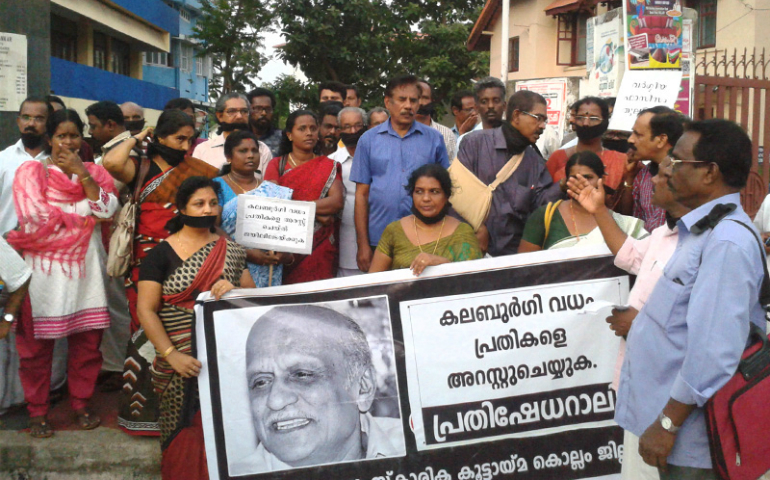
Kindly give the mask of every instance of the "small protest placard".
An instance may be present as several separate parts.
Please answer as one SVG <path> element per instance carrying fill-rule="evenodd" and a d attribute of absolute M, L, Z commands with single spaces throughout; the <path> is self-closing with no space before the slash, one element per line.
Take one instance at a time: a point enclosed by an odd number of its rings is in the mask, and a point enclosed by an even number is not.
<path fill-rule="evenodd" d="M 315 212 L 315 203 L 242 195 L 238 195 L 237 216 L 235 238 L 236 242 L 247 247 L 289 253 L 308 254 L 312 253 Z"/>
<path fill-rule="evenodd" d="M 673 108 L 679 95 L 682 77 L 682 70 L 664 70 L 650 71 L 628 70 L 623 77 L 613 113 L 609 126 L 609 130 L 631 131 L 637 116 L 640 111 L 654 106 L 661 105 Z"/>

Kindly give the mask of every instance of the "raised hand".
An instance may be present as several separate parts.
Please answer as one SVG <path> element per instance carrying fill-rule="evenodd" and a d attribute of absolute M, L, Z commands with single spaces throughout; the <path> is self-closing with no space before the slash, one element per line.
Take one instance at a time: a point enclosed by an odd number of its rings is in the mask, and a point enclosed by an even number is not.
<path fill-rule="evenodd" d="M 567 192 L 569 196 L 580 204 L 589 213 L 594 214 L 605 207 L 605 192 L 603 186 L 603 180 L 599 179 L 598 184 L 598 188 L 592 186 L 582 175 L 578 174 L 577 177 L 570 177 L 567 181 Z"/>

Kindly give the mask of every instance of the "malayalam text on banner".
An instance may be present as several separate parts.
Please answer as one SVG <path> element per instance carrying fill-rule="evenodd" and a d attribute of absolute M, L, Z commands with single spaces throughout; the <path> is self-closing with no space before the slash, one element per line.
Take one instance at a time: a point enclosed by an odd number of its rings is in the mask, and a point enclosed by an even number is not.
<path fill-rule="evenodd" d="M 312 253 L 315 212 L 315 203 L 242 195 L 238 195 L 237 218 L 235 238 L 238 243 L 250 247 L 289 253 L 308 254 Z"/>

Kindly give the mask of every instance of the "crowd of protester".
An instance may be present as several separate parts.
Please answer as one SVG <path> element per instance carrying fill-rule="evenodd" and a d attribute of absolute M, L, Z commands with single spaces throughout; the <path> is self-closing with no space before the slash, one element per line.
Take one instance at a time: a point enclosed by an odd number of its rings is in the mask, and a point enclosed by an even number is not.
<path fill-rule="evenodd" d="M 5 318 L 0 328 L 0 411 L 26 401 L 32 437 L 49 437 L 54 433 L 47 421 L 50 391 L 61 386 L 65 373 L 77 426 L 94 429 L 101 421 L 87 406 L 98 383 L 105 389 L 123 389 L 118 422 L 130 434 L 161 436 L 165 478 L 206 478 L 196 377 L 202 364 L 191 355 L 192 308 L 198 292 L 211 291 L 217 298 L 234 288 L 275 286 L 400 269 L 420 275 L 428 266 L 542 250 L 608 244 L 619 266 L 638 276 L 627 310 L 614 310 L 607 321 L 614 332 L 628 338 L 628 350 L 620 352 L 618 421 L 641 456 L 626 448 L 625 478 L 656 477 L 666 458 L 678 465 L 708 470 L 700 444 L 657 450 L 645 431 L 667 400 L 672 381 L 679 385 L 664 412 L 680 427 L 688 418 L 680 404 L 702 406 L 700 397 L 688 391 L 707 388 L 722 380 L 694 374 L 708 384 L 690 384 L 663 371 L 662 403 L 649 407 L 629 370 L 648 377 L 658 368 L 643 347 L 633 345 L 635 317 L 658 317 L 644 308 L 646 300 L 666 295 L 655 288 L 678 242 L 677 228 L 691 228 L 690 211 L 705 215 L 718 197 L 736 203 L 736 217 L 747 222 L 736 193 L 745 183 L 748 136 L 727 121 L 693 122 L 666 107 L 658 106 L 640 112 L 631 134 L 608 131 L 613 99 L 583 97 L 570 107 L 569 124 L 572 131 L 561 146 L 538 142 L 548 126 L 547 100 L 535 92 L 519 91 L 506 99 L 505 84 L 490 76 L 451 96 L 452 127 L 440 124 L 429 81 L 403 75 L 388 81 L 383 105 L 364 112 L 358 89 L 334 81 L 319 85 L 319 111 L 297 110 L 288 115 L 283 130 L 276 125 L 276 96 L 268 89 L 222 95 L 214 106 L 218 131 L 208 139 L 199 138 L 193 104 L 184 98 L 170 101 L 154 126 L 146 126 L 143 109 L 136 103 L 95 102 L 81 117 L 56 97 L 25 99 L 18 112 L 19 141 L 0 153 L 0 274 L 5 284 Z M 238 194 L 315 203 L 313 250 L 304 255 L 248 248 L 235 243 Z M 125 278 L 111 279 L 105 269 L 111 218 L 136 188 L 139 193 L 133 264 Z M 459 186 L 448 170 L 453 161 L 489 186 L 514 159 L 516 164 L 494 190 L 488 216 L 474 229 L 450 200 Z M 756 246 L 739 227 L 731 227 L 730 242 L 746 250 L 743 285 L 752 293 L 762 274 L 750 254 Z M 740 342 L 722 342 L 721 370 L 729 371 Z M 696 281 L 698 264 L 677 266 L 689 271 L 671 291 Z M 768 205 L 756 217 L 763 239 L 769 237 Z M 692 415 L 683 429 L 690 440 L 702 426 Z M 83 139 L 86 122 L 92 146 Z M 629 408 L 652 414 L 636 417 Z M 653 341 L 641 334 L 640 345 Z M 66 337 L 67 349 L 57 346 Z"/>

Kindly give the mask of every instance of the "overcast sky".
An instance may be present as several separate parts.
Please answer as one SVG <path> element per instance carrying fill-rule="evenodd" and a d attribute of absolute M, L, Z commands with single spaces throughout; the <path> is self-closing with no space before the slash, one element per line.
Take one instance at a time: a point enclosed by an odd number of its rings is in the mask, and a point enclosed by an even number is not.
<path fill-rule="evenodd" d="M 291 74 L 295 70 L 289 65 L 276 58 L 276 50 L 273 46 L 285 43 L 285 39 L 280 32 L 265 33 L 264 47 L 264 53 L 274 58 L 263 67 L 258 76 L 258 84 L 274 82 L 280 74 Z M 305 77 L 301 72 L 297 72 L 297 76 L 301 79 L 305 79 Z"/>

